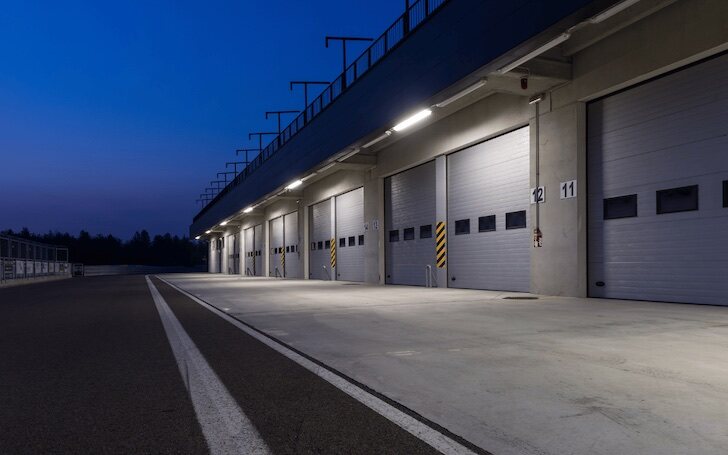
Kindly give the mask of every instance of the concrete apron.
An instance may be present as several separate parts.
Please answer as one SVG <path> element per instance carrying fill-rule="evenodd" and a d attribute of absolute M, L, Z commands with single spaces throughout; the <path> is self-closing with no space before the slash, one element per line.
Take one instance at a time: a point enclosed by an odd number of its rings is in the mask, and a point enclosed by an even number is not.
<path fill-rule="evenodd" d="M 724 455 L 728 442 L 728 308 L 707 306 L 610 300 L 544 297 L 533 300 L 503 299 L 515 293 L 392 286 L 373 286 L 350 283 L 202 275 L 164 275 L 168 281 L 344 373 L 495 454 L 633 453 L 648 454 L 683 453 Z"/>

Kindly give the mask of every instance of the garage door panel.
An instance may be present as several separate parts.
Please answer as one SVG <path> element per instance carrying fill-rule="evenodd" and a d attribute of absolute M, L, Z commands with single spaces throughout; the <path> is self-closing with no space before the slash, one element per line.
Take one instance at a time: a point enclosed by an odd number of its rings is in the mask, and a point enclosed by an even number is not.
<path fill-rule="evenodd" d="M 528 291 L 530 287 L 530 236 L 528 228 L 506 229 L 506 213 L 526 211 L 526 226 L 530 226 L 529 213 L 529 128 L 522 128 L 448 156 L 448 273 L 451 287 L 520 291 Z M 495 231 L 479 232 L 479 217 L 495 216 Z M 457 234 L 457 221 L 469 220 L 469 234 Z"/>
<path fill-rule="evenodd" d="M 728 228 L 728 208 L 723 207 L 722 182 L 728 174 L 728 84 L 722 81 L 714 93 L 711 81 L 717 68 L 723 75 L 728 69 L 728 57 L 723 56 L 592 103 L 588 106 L 589 218 L 589 295 L 600 297 L 719 304 L 728 304 L 728 245 L 724 238 Z M 690 186 L 697 186 L 697 203 L 690 211 L 657 214 L 657 191 Z M 637 216 L 623 219 L 604 219 L 604 199 L 627 194 L 637 194 Z"/>
<path fill-rule="evenodd" d="M 299 240 L 300 232 L 298 224 L 299 219 L 298 212 L 293 212 L 284 216 L 285 264 L 285 278 L 302 278 L 302 272 L 301 261 L 302 253 Z"/>
<path fill-rule="evenodd" d="M 424 164 L 392 176 L 385 179 L 385 229 L 386 283 L 392 284 L 426 286 L 425 266 L 435 267 L 436 190 L 435 173 L 436 169 L 434 160 Z M 408 228 L 414 228 L 414 240 L 404 240 L 404 230 Z M 389 242 L 389 233 L 395 229 L 399 236 L 399 241 Z M 429 226 L 431 237 L 421 238 L 422 226 Z"/>
<path fill-rule="evenodd" d="M 254 238 L 255 228 L 251 227 L 244 230 L 245 248 L 245 269 L 242 274 L 249 275 L 256 275 L 255 271 L 256 267 L 255 244 L 255 240 Z"/>
<path fill-rule="evenodd" d="M 330 271 L 330 252 L 326 245 L 332 237 L 331 226 L 331 200 L 328 200 L 315 204 L 310 207 L 310 218 L 309 261 L 309 268 L 310 278 L 315 279 L 323 279 L 327 280 L 331 279 L 329 275 Z"/>
<path fill-rule="evenodd" d="M 335 201 L 336 211 L 337 271 L 337 279 L 347 281 L 355 281 L 360 282 L 364 281 L 364 244 L 359 240 L 364 233 L 364 217 L 363 208 L 364 202 L 363 187 L 337 196 Z M 341 238 L 345 239 L 345 247 L 341 246 L 339 242 Z M 353 237 L 354 244 L 350 245 L 350 237 Z"/>
<path fill-rule="evenodd" d="M 614 96 L 601 100 L 605 109 L 589 114 L 589 137 L 597 137 L 628 126 L 640 124 L 649 119 L 658 118 L 679 112 L 683 112 L 715 101 L 728 99 L 728 79 L 716 76 L 725 72 L 725 64 L 718 58 L 639 86 L 629 91 L 629 96 Z M 669 97 L 664 95 L 670 93 Z"/>
<path fill-rule="evenodd" d="M 278 217 L 269 222 L 270 235 L 269 256 L 269 276 L 276 277 L 283 277 L 284 272 L 282 262 L 282 256 L 281 252 L 284 245 L 283 217 Z"/>

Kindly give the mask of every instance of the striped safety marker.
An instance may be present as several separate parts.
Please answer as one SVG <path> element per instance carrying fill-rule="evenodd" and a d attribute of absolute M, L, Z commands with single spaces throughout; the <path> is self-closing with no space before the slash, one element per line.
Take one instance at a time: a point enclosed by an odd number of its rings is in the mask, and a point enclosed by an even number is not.
<path fill-rule="evenodd" d="M 284 271 L 285 269 L 285 248 L 281 248 L 281 266 Z"/>
<path fill-rule="evenodd" d="M 447 252 L 447 242 L 446 227 L 446 223 L 441 221 L 437 223 L 436 228 L 436 258 L 437 268 L 446 268 Z"/>
<path fill-rule="evenodd" d="M 330 249 L 330 253 L 331 257 L 330 261 L 331 267 L 332 269 L 336 267 L 336 247 L 335 238 L 331 238 Z"/>

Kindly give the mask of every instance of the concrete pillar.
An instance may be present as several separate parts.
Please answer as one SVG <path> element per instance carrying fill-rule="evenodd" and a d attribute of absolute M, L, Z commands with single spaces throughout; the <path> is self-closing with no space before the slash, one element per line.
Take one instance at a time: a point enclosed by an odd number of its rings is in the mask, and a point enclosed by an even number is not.
<path fill-rule="evenodd" d="M 436 230 L 437 222 L 443 221 L 447 224 L 447 157 L 442 155 L 435 158 L 435 172 L 436 176 L 435 180 L 436 198 L 436 222 L 433 228 L 433 234 Z M 436 282 L 438 287 L 448 287 L 448 279 L 447 268 L 437 268 L 436 264 L 433 264 L 435 271 Z"/>
<path fill-rule="evenodd" d="M 380 207 L 383 211 L 383 200 L 382 196 L 383 188 L 383 179 L 379 178 L 370 179 L 364 182 L 364 218 L 365 226 L 364 263 L 365 267 L 364 280 L 368 283 L 380 283 L 380 268 L 380 257 L 384 258 L 384 253 L 379 236 L 380 229 L 376 229 L 380 222 Z"/>
<path fill-rule="evenodd" d="M 331 197 L 330 200 L 331 207 L 330 211 L 331 215 L 331 234 L 332 240 L 335 244 L 337 238 L 336 225 L 336 197 Z M 337 271 L 338 267 L 330 267 L 330 273 L 332 281 L 337 279 Z"/>

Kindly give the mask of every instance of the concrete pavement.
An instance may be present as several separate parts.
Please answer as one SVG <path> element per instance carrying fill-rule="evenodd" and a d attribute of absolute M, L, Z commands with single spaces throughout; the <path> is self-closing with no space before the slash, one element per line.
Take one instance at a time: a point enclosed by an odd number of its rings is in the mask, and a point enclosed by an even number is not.
<path fill-rule="evenodd" d="M 510 293 L 388 286 L 382 287 L 346 283 L 198 275 L 171 275 L 164 278 L 244 321 L 331 366 L 487 450 L 497 454 L 664 454 L 668 453 L 725 454 L 728 447 L 728 308 L 705 306 L 609 300 L 540 297 L 536 300 L 506 300 Z"/>

